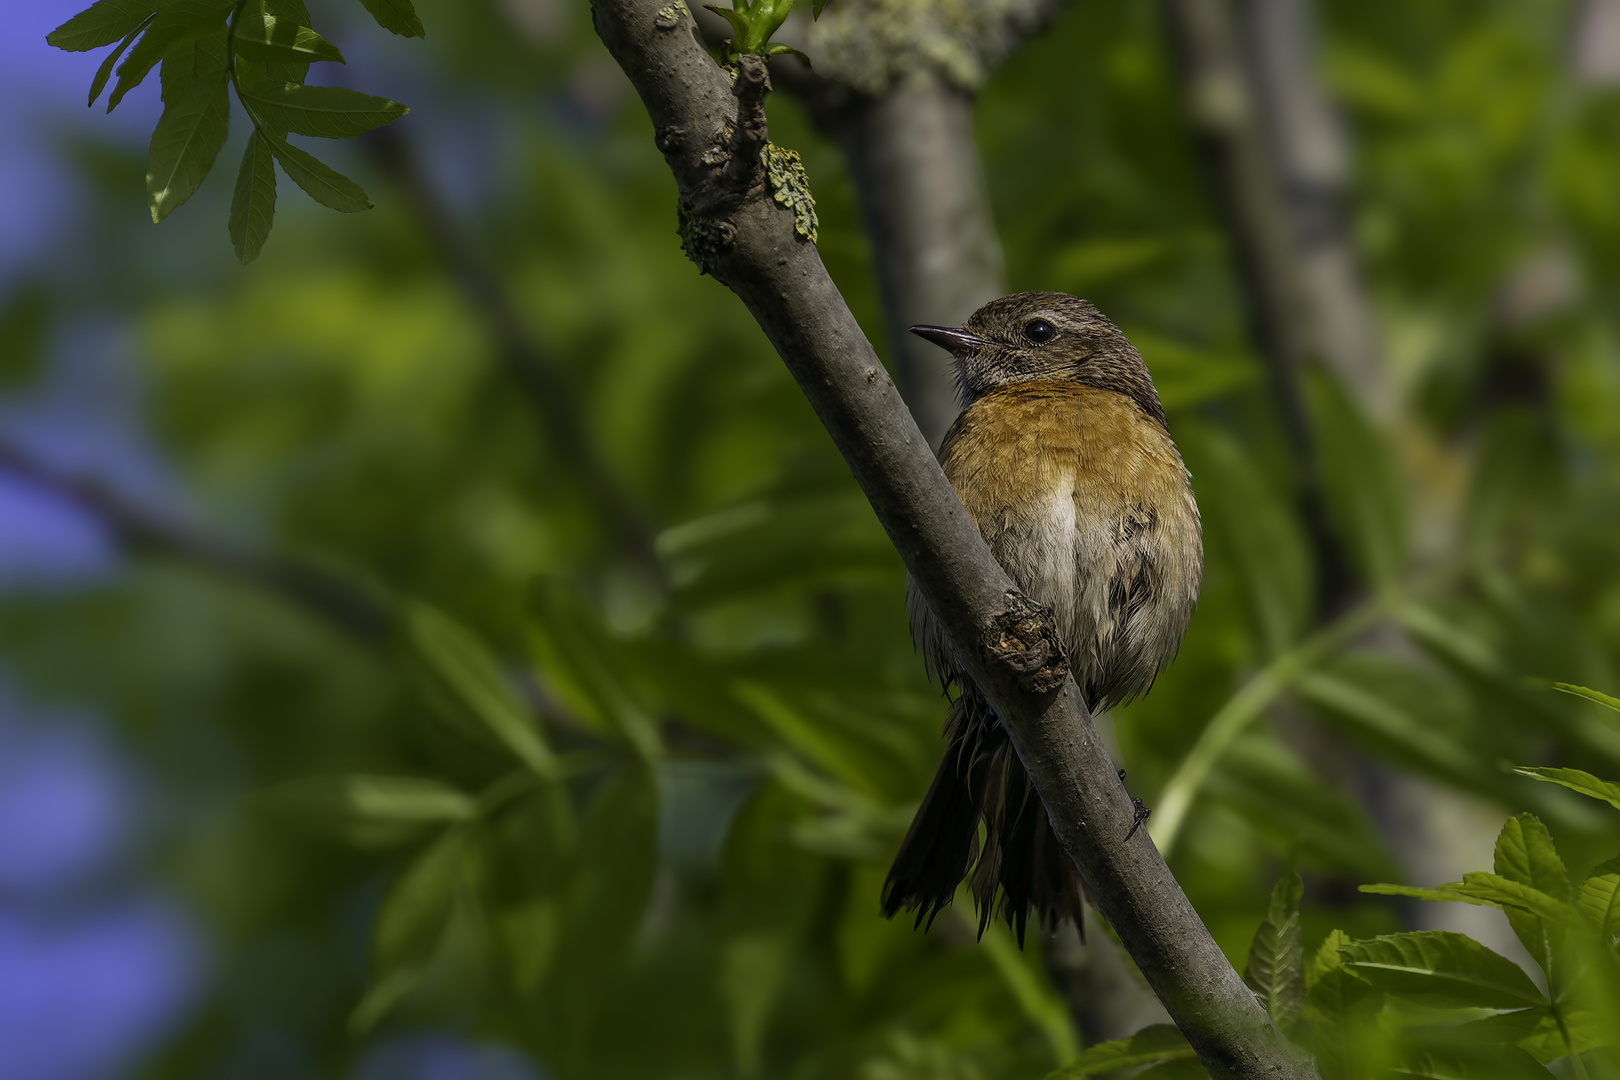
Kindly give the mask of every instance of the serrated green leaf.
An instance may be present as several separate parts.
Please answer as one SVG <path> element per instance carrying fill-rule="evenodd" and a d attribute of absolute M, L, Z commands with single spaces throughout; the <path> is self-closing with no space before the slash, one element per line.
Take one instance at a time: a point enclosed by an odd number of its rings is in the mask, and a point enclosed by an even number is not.
<path fill-rule="evenodd" d="M 1465 935 L 1448 931 L 1422 931 L 1353 942 L 1341 950 L 1347 968 L 1382 991 L 1427 1005 L 1442 1008 L 1487 1008 L 1508 1009 L 1543 1006 L 1546 1001 L 1529 977 L 1517 965 Z"/>
<path fill-rule="evenodd" d="M 1553 684 L 1554 689 L 1570 695 L 1578 696 L 1597 703 L 1620 713 L 1620 698 L 1615 697 L 1583 686 L 1559 682 Z"/>
<path fill-rule="evenodd" d="M 1607 802 L 1620 810 L 1620 784 L 1602 780 L 1581 770 L 1569 768 L 1532 767 L 1516 767 L 1513 771 L 1519 775 L 1558 784 L 1592 798 Z"/>
<path fill-rule="evenodd" d="M 118 79 L 109 98 L 108 111 L 112 111 L 128 92 L 143 81 L 153 68 L 177 45 L 223 32 L 225 18 L 232 5 L 230 0 L 168 0 L 158 11 L 118 69 Z"/>
<path fill-rule="evenodd" d="M 274 128 L 308 136 L 328 138 L 349 138 L 394 121 L 409 111 L 407 107 L 399 103 L 340 87 L 319 87 L 286 83 L 240 86 L 238 93 L 244 104 L 264 123 Z"/>
<path fill-rule="evenodd" d="M 359 0 L 381 27 L 395 34 L 408 37 L 425 37 L 425 29 L 410 0 Z"/>
<path fill-rule="evenodd" d="M 1083 1051 L 1073 1062 L 1048 1074 L 1045 1080 L 1067 1080 L 1169 1061 L 1196 1058 L 1195 1053 L 1177 1027 L 1167 1024 L 1158 1024 L 1145 1027 L 1128 1038 L 1099 1043 Z"/>
<path fill-rule="evenodd" d="M 1576 902 L 1579 909 L 1610 946 L 1620 945 L 1620 873 L 1608 873 L 1589 877 L 1580 887 L 1577 893 Z"/>
<path fill-rule="evenodd" d="M 150 144 L 146 182 L 152 222 L 160 222 L 194 194 L 211 169 L 226 138 L 229 110 L 227 73 L 222 43 L 211 40 L 181 44 L 164 61 L 164 110 L 154 130 Z M 170 73 L 171 64 L 181 69 Z"/>
<path fill-rule="evenodd" d="M 140 33 L 149 23 L 152 16 L 148 16 L 124 37 L 108 55 L 98 69 L 92 81 L 88 96 L 87 107 L 93 106 L 105 87 L 115 66 L 120 58 Z"/>
<path fill-rule="evenodd" d="M 1572 909 L 1566 904 L 1532 887 L 1493 873 L 1467 872 L 1462 882 L 1446 885 L 1447 890 L 1482 899 L 1503 909 L 1517 909 L 1546 918 L 1556 925 L 1567 925 L 1573 917 Z"/>
<path fill-rule="evenodd" d="M 1494 866 L 1497 875 L 1538 890 L 1558 900 L 1567 900 L 1569 896 L 1569 879 L 1567 870 L 1545 825 L 1532 814 L 1525 813 L 1506 822 L 1496 842 Z"/>
<path fill-rule="evenodd" d="M 229 234 L 238 259 L 244 264 L 251 262 L 260 253 L 273 223 L 276 198 L 276 183 L 273 154 L 270 143 L 255 130 L 249 139 L 244 152 L 233 194 L 228 223 Z"/>
<path fill-rule="evenodd" d="M 46 40 L 49 45 L 67 51 L 86 51 L 110 44 L 135 33 L 155 11 L 155 5 L 148 0 L 98 0 L 87 9 L 75 15 L 47 35 Z"/>
<path fill-rule="evenodd" d="M 306 63 L 318 61 L 346 63 L 339 49 L 327 41 L 311 28 L 273 14 L 265 13 L 247 17 L 238 17 L 231 42 L 239 56 L 264 63 Z"/>
<path fill-rule="evenodd" d="M 319 203 L 337 211 L 351 213 L 367 210 L 372 206 L 364 190 L 360 185 L 332 169 L 308 153 L 286 142 L 264 135 L 272 153 L 287 174 L 298 186 Z"/>
<path fill-rule="evenodd" d="M 429 606 L 417 604 L 408 608 L 402 621 L 410 662 L 416 670 L 422 672 L 468 718 L 542 778 L 553 779 L 559 774 L 556 760 L 531 717 L 511 693 L 494 659 L 477 639 L 456 621 Z"/>
<path fill-rule="evenodd" d="M 1305 993 L 1304 959 L 1300 933 L 1299 905 L 1302 894 L 1302 882 L 1298 872 L 1289 872 L 1278 881 L 1271 895 L 1267 913 L 1253 940 L 1243 975 L 1245 983 L 1261 997 L 1273 1022 L 1285 1032 L 1290 1031 L 1298 1019 Z"/>

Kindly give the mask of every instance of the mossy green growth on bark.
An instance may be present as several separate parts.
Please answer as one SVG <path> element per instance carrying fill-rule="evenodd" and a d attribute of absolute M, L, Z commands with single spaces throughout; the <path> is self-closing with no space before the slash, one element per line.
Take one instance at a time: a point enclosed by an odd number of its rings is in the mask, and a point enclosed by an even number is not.
<path fill-rule="evenodd" d="M 870 95 L 881 95 L 895 84 L 913 76 L 934 76 L 967 90 L 977 90 L 1000 61 L 1018 47 L 1028 30 L 1041 22 L 1041 0 L 860 0 L 852 3 L 832 4 L 810 31 L 810 50 L 819 73 Z"/>
<path fill-rule="evenodd" d="M 793 211 L 795 218 L 795 233 L 812 242 L 817 240 L 818 221 L 806 171 L 798 152 L 769 143 L 764 147 L 763 156 L 768 181 L 776 202 Z"/>

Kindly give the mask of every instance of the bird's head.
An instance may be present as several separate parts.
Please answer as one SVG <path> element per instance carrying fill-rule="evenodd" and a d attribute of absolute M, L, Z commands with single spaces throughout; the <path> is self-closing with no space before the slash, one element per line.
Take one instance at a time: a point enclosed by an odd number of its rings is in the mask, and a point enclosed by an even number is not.
<path fill-rule="evenodd" d="M 1018 383 L 1038 380 L 1071 382 L 1122 393 L 1163 426 L 1166 419 L 1148 371 L 1140 355 L 1121 331 L 1090 302 L 1057 292 L 1023 292 L 991 301 L 975 311 L 961 328 L 921 325 L 910 327 L 911 332 L 945 348 L 954 356 L 963 407 L 993 390 Z"/>

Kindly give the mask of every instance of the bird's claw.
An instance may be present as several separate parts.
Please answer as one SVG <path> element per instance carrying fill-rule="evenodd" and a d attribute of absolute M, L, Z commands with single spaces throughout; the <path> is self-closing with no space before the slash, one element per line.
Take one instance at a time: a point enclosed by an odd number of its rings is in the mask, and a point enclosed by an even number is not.
<path fill-rule="evenodd" d="M 1141 799 L 1133 796 L 1131 800 L 1133 805 L 1134 817 L 1133 823 L 1124 840 L 1129 841 L 1139 828 L 1148 820 L 1152 813 L 1151 808 L 1147 807 Z"/>

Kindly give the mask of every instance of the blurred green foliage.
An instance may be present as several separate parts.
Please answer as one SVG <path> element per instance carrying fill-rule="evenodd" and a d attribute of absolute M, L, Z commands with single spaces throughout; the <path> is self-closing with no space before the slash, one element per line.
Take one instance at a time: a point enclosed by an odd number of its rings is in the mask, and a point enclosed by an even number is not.
<path fill-rule="evenodd" d="M 341 1075 L 363 1035 L 389 1025 L 448 1024 L 524 1045 L 557 1077 L 1040 1077 L 1080 1051 L 1035 941 L 1021 954 L 998 926 L 976 947 L 965 919 L 920 933 L 876 915 L 883 872 L 938 759 L 942 706 L 907 638 L 902 567 L 812 414 L 739 304 L 686 263 L 674 238 L 673 190 L 646 121 L 574 6 L 525 39 L 500 5 L 425 2 L 422 58 L 443 88 L 503 120 L 505 170 L 464 217 L 576 393 L 593 449 L 657 528 L 665 589 L 616 549 L 568 461 L 555 452 L 481 322 L 436 263 L 397 197 L 354 219 L 293 207 L 251 271 L 194 250 L 164 255 L 193 269 L 142 281 L 140 249 L 109 227 L 112 286 L 17 301 L 4 308 L 6 385 L 33 372 L 28 328 L 120 303 L 136 321 L 152 425 L 208 520 L 239 541 L 321 561 L 400 613 L 387 648 L 352 640 L 275 595 L 156 559 L 73 597 L 6 597 L 0 611 L 5 657 L 36 696 L 95 703 L 118 721 L 158 775 L 168 813 L 154 861 L 204 912 L 219 942 L 217 987 L 193 1024 L 147 1066 L 149 1077 L 218 1076 L 272 1030 L 318 1075 Z M 1226 952 L 1249 972 L 1315 1039 L 1327 1077 L 1373 1075 L 1374 1065 L 1330 1065 L 1332 1052 L 1382 1054 L 1384 1025 L 1437 1076 L 1542 1075 L 1559 1046 L 1605 1042 L 1577 1015 L 1556 1035 L 1541 1022 L 1561 993 L 1558 948 L 1537 955 L 1545 987 L 1449 939 L 1398 936 L 1419 915 L 1352 886 L 1404 876 L 1368 761 L 1489 802 L 1571 878 L 1539 916 L 1499 898 L 1516 933 L 1596 905 L 1617 845 L 1614 818 L 1577 794 L 1506 771 L 1503 762 L 1620 776 L 1620 727 L 1599 703 L 1552 693 L 1527 675 L 1620 688 L 1620 89 L 1580 82 L 1565 56 L 1566 3 L 1325 3 L 1323 75 L 1347 111 L 1358 152 L 1353 218 L 1401 407 L 1373 421 L 1325 377 L 1310 386 L 1329 500 L 1369 597 L 1336 628 L 1311 625 L 1312 554 L 1291 500 L 1293 462 L 1244 332 L 1239 288 L 1186 141 L 1151 5 L 1079 4 L 988 84 L 978 126 L 1013 285 L 1085 294 L 1125 327 L 1153 370 L 1205 514 L 1208 567 L 1200 609 L 1174 668 L 1111 725 L 1136 794 L 1179 801 L 1172 866 Z M 773 140 L 802 151 L 819 203 L 822 254 L 874 341 L 882 341 L 866 248 L 843 163 L 784 94 L 771 99 Z M 1155 1060 L 1153 1076 L 1198 1075 L 1162 1029 L 1073 1064 L 1069 1076 Z M 1551 264 L 1573 283 L 1524 318 L 1506 318 L 1515 281 Z M 1473 965 L 1498 997 L 1412 993 L 1444 964 Z M 101 155 L 107 190 L 139 183 L 145 161 Z M 1519 1071 L 1468 1059 L 1480 1045 L 1525 1047 Z M 1384 978 L 1380 951 L 1410 948 L 1417 982 Z M 1286 864 L 1302 871 L 1304 893 L 1267 894 Z"/>

